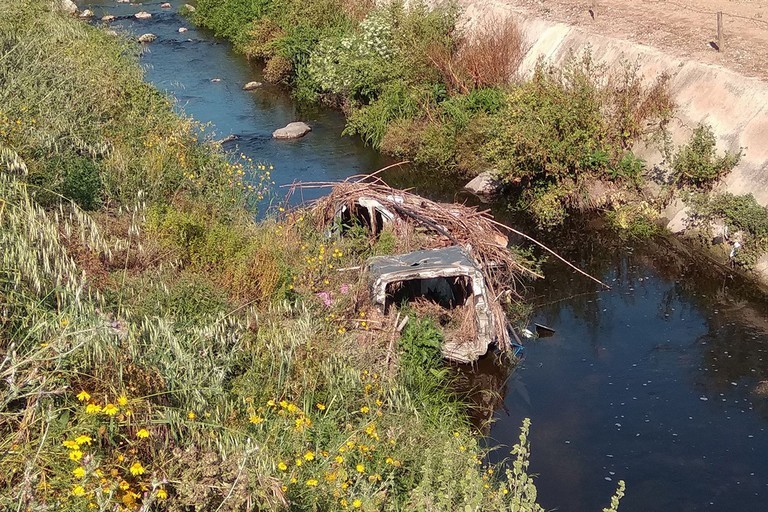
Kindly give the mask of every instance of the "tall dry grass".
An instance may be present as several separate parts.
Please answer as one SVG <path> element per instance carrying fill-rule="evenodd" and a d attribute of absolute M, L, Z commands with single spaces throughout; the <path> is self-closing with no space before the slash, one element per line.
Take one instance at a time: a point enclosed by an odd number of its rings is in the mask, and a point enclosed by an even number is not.
<path fill-rule="evenodd" d="M 428 56 L 440 73 L 449 90 L 464 94 L 476 89 L 499 86 L 509 83 L 513 78 L 525 54 L 524 41 L 515 21 L 511 18 L 500 19 L 495 18 L 485 21 L 482 25 L 458 38 L 453 49 L 440 45 L 434 45 L 428 49 Z"/>

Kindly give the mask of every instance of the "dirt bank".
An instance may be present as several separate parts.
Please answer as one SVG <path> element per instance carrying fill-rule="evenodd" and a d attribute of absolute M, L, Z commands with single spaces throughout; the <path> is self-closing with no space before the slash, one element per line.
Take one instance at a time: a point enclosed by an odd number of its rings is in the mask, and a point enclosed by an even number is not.
<path fill-rule="evenodd" d="M 768 80 L 768 4 L 763 0 L 674 0 L 502 0 L 498 3 L 511 7 L 516 12 L 549 21 L 565 23 L 591 33 L 625 40 L 655 47 L 667 54 L 678 58 L 723 66 L 746 76 Z M 716 15 L 718 11 L 723 12 L 723 27 L 724 41 L 722 52 L 718 52 L 710 43 L 717 42 Z M 464 6 L 480 2 L 462 0 Z"/>

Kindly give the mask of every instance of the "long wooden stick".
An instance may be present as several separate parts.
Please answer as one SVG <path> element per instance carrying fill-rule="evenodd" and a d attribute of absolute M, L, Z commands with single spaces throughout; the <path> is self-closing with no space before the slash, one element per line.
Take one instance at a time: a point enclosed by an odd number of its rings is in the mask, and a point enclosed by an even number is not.
<path fill-rule="evenodd" d="M 498 226 L 516 234 L 532 242 L 551 254 L 564 263 L 579 273 L 598 283 L 608 289 L 612 288 L 598 279 L 580 269 L 565 259 L 542 243 L 526 234 L 515 229 L 498 222 L 498 221 L 489 218 L 488 220 L 492 223 Z"/>

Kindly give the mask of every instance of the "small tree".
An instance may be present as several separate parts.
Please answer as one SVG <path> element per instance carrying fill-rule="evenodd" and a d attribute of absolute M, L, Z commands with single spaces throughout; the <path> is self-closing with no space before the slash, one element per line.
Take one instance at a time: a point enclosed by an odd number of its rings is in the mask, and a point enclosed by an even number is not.
<path fill-rule="evenodd" d="M 696 128 L 689 143 L 679 148 L 673 159 L 672 167 L 675 182 L 699 188 L 710 188 L 718 180 L 730 172 L 738 163 L 741 157 L 741 152 L 735 154 L 727 152 L 719 158 L 716 153 L 716 140 L 712 129 L 709 125 L 699 124 Z"/>

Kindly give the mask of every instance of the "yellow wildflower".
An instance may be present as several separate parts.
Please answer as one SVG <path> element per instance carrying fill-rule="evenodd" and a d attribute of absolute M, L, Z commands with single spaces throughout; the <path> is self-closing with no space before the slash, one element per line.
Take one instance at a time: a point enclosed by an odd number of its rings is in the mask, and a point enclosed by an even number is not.
<path fill-rule="evenodd" d="M 295 460 L 295 464 L 297 467 L 301 466 L 303 462 L 302 461 L 300 458 L 296 458 Z"/>
<path fill-rule="evenodd" d="M 275 407 L 276 405 L 275 401 L 273 399 L 269 399 L 266 404 L 271 407 Z"/>
<path fill-rule="evenodd" d="M 77 395 L 78 400 L 82 401 L 86 401 L 90 400 L 91 396 L 87 391 L 83 390 Z"/>
<path fill-rule="evenodd" d="M 310 461 L 314 460 L 315 456 L 313 452 L 311 451 L 307 451 L 304 456 L 304 459 L 308 461 Z"/>
<path fill-rule="evenodd" d="M 189 420 L 193 420 L 196 418 L 196 414 L 192 411 L 189 411 L 187 414 L 187 416 Z"/>
<path fill-rule="evenodd" d="M 91 441 L 92 443 L 92 439 L 90 436 L 84 435 L 80 435 L 75 439 L 75 443 L 79 445 L 86 444 L 90 445 Z"/>
<path fill-rule="evenodd" d="M 288 407 L 288 402 L 285 400 L 281 400 L 279 403 L 280 407 L 284 409 Z"/>
<path fill-rule="evenodd" d="M 127 405 L 128 404 L 128 400 L 126 396 L 125 395 L 121 395 L 117 400 L 118 405 L 123 406 Z"/>
<path fill-rule="evenodd" d="M 141 475 L 145 473 L 145 469 L 139 461 L 137 461 L 133 463 L 129 469 L 131 474 L 135 476 Z"/>
<path fill-rule="evenodd" d="M 318 480 L 313 478 L 307 480 L 306 483 L 307 486 L 317 486 L 318 484 Z"/>
<path fill-rule="evenodd" d="M 317 403 L 316 406 L 317 409 L 322 411 L 326 409 L 326 406 L 322 403 Z"/>
<path fill-rule="evenodd" d="M 130 488 L 130 484 L 126 481 L 124 480 L 119 484 L 119 488 L 124 491 L 128 490 Z"/>
<path fill-rule="evenodd" d="M 364 414 L 368 413 L 370 410 L 368 406 L 363 406 L 360 408 L 360 412 Z"/>
<path fill-rule="evenodd" d="M 82 458 L 83 454 L 83 452 L 79 450 L 73 450 L 69 452 L 69 458 L 73 461 L 77 462 L 78 461 Z"/>
<path fill-rule="evenodd" d="M 168 496 L 167 492 L 164 488 L 160 488 L 159 490 L 158 488 L 156 495 L 157 499 L 161 500 L 165 500 Z"/>
<path fill-rule="evenodd" d="M 147 429 L 143 428 L 136 432 L 136 437 L 141 438 L 141 439 L 148 438 L 150 435 L 149 431 Z"/>
<path fill-rule="evenodd" d="M 356 471 L 360 473 L 364 473 L 365 472 L 365 468 L 363 464 L 358 463 L 356 466 Z"/>
<path fill-rule="evenodd" d="M 89 414 L 96 414 L 102 411 L 102 407 L 97 404 L 88 404 L 86 407 L 86 413 Z"/>
<path fill-rule="evenodd" d="M 75 450 L 79 449 L 79 446 L 77 442 L 73 440 L 66 440 L 61 444 L 65 447 L 66 447 L 71 450 Z"/>
<path fill-rule="evenodd" d="M 355 499 L 352 504 L 352 507 L 355 508 L 360 508 L 362 505 L 362 501 L 359 499 Z"/>
<path fill-rule="evenodd" d="M 339 455 L 335 457 L 335 461 L 340 464 L 343 463 L 344 460 L 342 456 L 340 455 Z"/>
<path fill-rule="evenodd" d="M 263 422 L 264 420 L 263 418 L 259 416 L 254 414 L 249 417 L 249 422 L 253 424 L 257 425 Z"/>
<path fill-rule="evenodd" d="M 109 403 L 104 407 L 103 412 L 106 414 L 110 416 L 114 416 L 119 411 L 117 407 L 113 404 Z"/>
<path fill-rule="evenodd" d="M 80 485 L 77 485 L 73 487 L 72 491 L 72 495 L 79 497 L 83 496 L 85 495 L 85 491 L 84 487 Z"/>
<path fill-rule="evenodd" d="M 286 463 L 282 461 L 278 463 L 278 466 L 277 466 L 280 471 L 286 471 L 288 467 Z"/>
<path fill-rule="evenodd" d="M 75 477 L 79 478 L 83 478 L 85 475 L 85 470 L 82 466 L 77 466 L 72 472 Z"/>
<path fill-rule="evenodd" d="M 349 505 L 348 504 L 347 500 L 342 498 L 340 501 L 341 506 L 344 508 L 345 508 Z"/>

